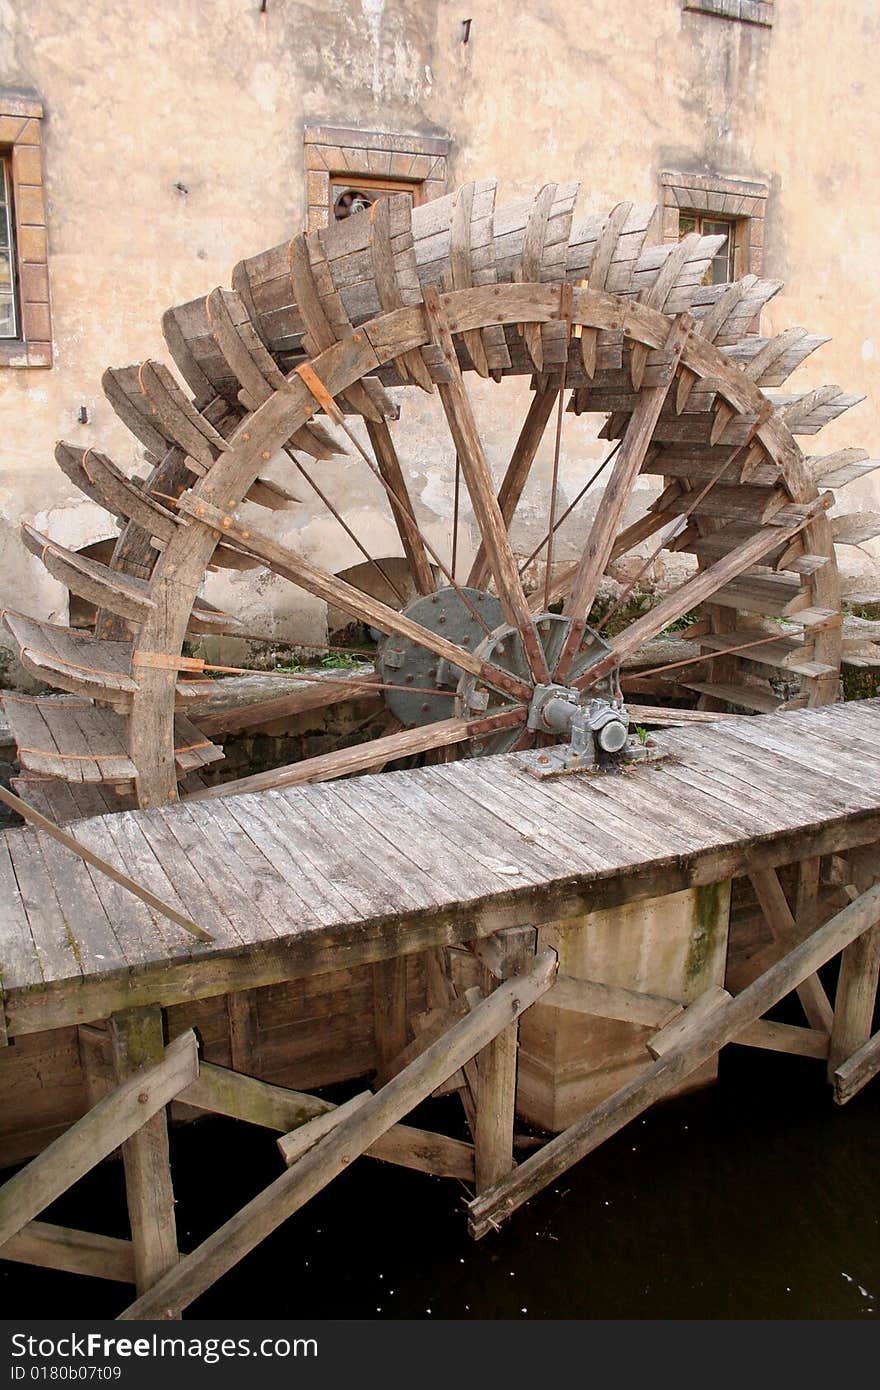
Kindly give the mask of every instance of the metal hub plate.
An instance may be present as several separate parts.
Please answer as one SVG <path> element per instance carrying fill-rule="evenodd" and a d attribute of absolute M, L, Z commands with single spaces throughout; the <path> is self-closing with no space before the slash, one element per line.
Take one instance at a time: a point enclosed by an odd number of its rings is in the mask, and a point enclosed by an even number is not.
<path fill-rule="evenodd" d="M 389 709 L 407 728 L 453 717 L 457 702 L 449 696 L 457 687 L 463 672 L 405 637 L 393 633 L 382 640 L 378 650 L 376 668 L 382 681 L 397 688 L 382 692 Z M 433 594 L 420 597 L 403 609 L 406 615 L 426 628 L 471 651 L 476 650 L 485 639 L 485 633 L 453 587 L 446 587 Z M 497 598 L 478 589 L 464 588 L 464 593 L 491 632 L 503 623 L 503 611 Z M 409 686 L 421 689 L 436 687 L 447 693 L 434 696 L 410 691 Z"/>

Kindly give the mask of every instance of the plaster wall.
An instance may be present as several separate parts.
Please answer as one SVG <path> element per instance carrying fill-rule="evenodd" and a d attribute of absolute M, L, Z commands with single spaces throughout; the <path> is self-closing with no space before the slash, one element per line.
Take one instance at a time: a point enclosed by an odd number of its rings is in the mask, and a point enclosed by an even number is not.
<path fill-rule="evenodd" d="M 807 387 L 835 381 L 870 397 L 805 447 L 821 454 L 852 443 L 880 450 L 877 396 L 880 235 L 872 193 L 877 184 L 880 116 L 872 85 L 880 15 L 867 0 L 841 7 L 830 0 L 784 0 L 771 29 L 683 10 L 677 0 L 535 0 L 525 8 L 497 0 L 473 0 L 468 43 L 462 42 L 462 6 L 435 0 L 266 0 L 212 0 L 211 4 L 144 6 L 129 0 L 0 0 L 0 82 L 34 87 L 42 98 L 55 356 L 51 369 L 0 368 L 0 602 L 64 621 L 67 595 L 17 540 L 23 518 L 70 545 L 81 546 L 113 533 L 113 521 L 68 485 L 52 459 L 56 439 L 98 444 L 124 467 L 136 470 L 144 460 L 99 390 L 103 368 L 166 355 L 159 325 L 163 309 L 228 282 L 235 261 L 284 238 L 305 224 L 304 124 L 322 123 L 451 137 L 449 187 L 494 173 L 501 202 L 553 180 L 581 179 L 580 210 L 609 207 L 621 198 L 657 199 L 662 169 L 733 175 L 769 183 L 763 272 L 787 283 L 765 312 L 765 329 L 800 324 L 834 339 L 791 380 Z M 450 446 L 434 401 L 407 402 L 398 437 L 414 496 L 431 539 L 444 542 L 452 506 Z M 214 596 L 247 618 L 254 631 L 288 640 L 321 641 L 327 625 L 324 607 L 277 578 L 234 575 L 212 580 Z M 322 484 L 375 555 L 400 553 L 384 497 L 356 456 L 322 467 Z M 271 520 L 318 562 L 338 572 L 362 559 L 317 502 Z M 529 397 L 526 389 L 478 385 L 474 387 L 493 466 L 502 469 Z M 567 505 L 602 452 L 593 423 L 567 418 L 563 444 L 560 502 Z M 540 536 L 546 512 L 552 430 L 524 499 L 518 544 Z M 842 507 L 880 509 L 876 474 L 843 490 Z M 559 559 L 575 549 L 590 509 L 562 533 Z M 851 550 L 841 558 L 870 584 L 877 564 Z"/>

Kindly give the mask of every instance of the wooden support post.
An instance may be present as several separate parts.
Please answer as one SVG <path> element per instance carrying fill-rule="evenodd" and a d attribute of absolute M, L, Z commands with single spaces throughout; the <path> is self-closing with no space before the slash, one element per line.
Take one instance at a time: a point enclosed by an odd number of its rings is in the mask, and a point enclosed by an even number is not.
<path fill-rule="evenodd" d="M 792 914 L 776 870 L 770 868 L 751 872 L 749 877 L 765 919 L 775 940 L 785 946 L 790 946 L 807 934 L 815 919 L 815 907 L 807 896 L 812 878 L 812 869 L 807 871 L 804 901 L 809 904 L 808 922 L 800 924 Z M 799 984 L 797 993 L 811 1027 L 826 1032 L 830 1031 L 833 1013 L 830 1001 L 817 975 Z"/>
<path fill-rule="evenodd" d="M 880 921 L 880 888 L 877 884 L 818 929 L 732 999 L 720 1002 L 678 1043 L 626 1085 L 574 1123 L 470 1204 L 470 1232 L 477 1239 L 496 1227 L 535 1194 L 660 1099 L 670 1094 L 693 1072 L 831 958 Z"/>
<path fill-rule="evenodd" d="M 556 953 L 547 950 L 538 957 L 529 973 L 500 986 L 435 1044 L 258 1195 L 121 1314 L 122 1320 L 163 1317 L 169 1308 L 186 1307 L 297 1210 L 332 1181 L 455 1070 L 484 1047 L 550 987 L 556 967 Z"/>
<path fill-rule="evenodd" d="M 835 1102 L 840 1105 L 845 1104 L 865 1086 L 880 1070 L 880 1032 L 878 1032 L 842 1064 L 837 1069 L 834 1075 Z"/>
<path fill-rule="evenodd" d="M 828 1080 L 834 1085 L 838 1067 L 860 1049 L 871 1037 L 880 969 L 880 926 L 877 926 L 852 943 L 842 954 L 835 998 L 828 1066 Z"/>
<path fill-rule="evenodd" d="M 402 1053 L 407 1043 L 407 962 L 405 956 L 398 956 L 374 963 L 372 969 L 376 1065 L 378 1072 L 383 1073 L 396 1056 Z"/>
<path fill-rule="evenodd" d="M 161 1061 L 127 1079 L 0 1188 L 0 1247 L 99 1162 L 128 1139 L 147 1121 L 160 1111 L 188 1085 L 194 1081 L 198 1073 L 198 1049 L 194 1032 L 188 1031 L 169 1045 Z"/>
<path fill-rule="evenodd" d="M 478 1056 L 476 1127 L 474 1134 L 476 1189 L 482 1192 L 514 1168 L 513 1146 L 517 1073 L 518 1019 L 505 1028 Z M 527 969 L 535 954 L 537 934 L 533 928 L 515 928 L 497 933 L 490 941 L 498 951 L 486 953 L 492 964 L 483 964 L 483 990 L 488 996 L 496 985 L 496 972 L 510 979 Z"/>
<path fill-rule="evenodd" d="M 135 1278 L 138 1293 L 148 1289 L 179 1260 L 165 1108 L 161 1107 L 122 1145 L 127 1201 L 134 1250 Z M 110 1033 L 117 1080 L 122 1083 L 161 1063 L 165 1051 L 162 1012 L 158 1005 L 113 1014 L 110 1020 Z"/>
<path fill-rule="evenodd" d="M 226 994 L 226 1003 L 232 1069 L 251 1076 L 260 1070 L 259 1027 L 255 993 L 249 989 Z"/>

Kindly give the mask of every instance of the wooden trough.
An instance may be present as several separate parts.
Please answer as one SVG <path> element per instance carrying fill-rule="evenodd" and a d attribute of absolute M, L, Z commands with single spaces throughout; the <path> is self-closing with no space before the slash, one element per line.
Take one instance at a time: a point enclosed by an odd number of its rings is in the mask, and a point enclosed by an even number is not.
<path fill-rule="evenodd" d="M 23 1165 L 0 1189 L 0 1257 L 132 1283 L 137 1293 L 123 1317 L 174 1317 L 360 1155 L 462 1180 L 473 1190 L 469 1229 L 480 1238 L 650 1104 L 712 1077 L 720 1048 L 733 1042 L 823 1061 L 841 1104 L 880 1070 L 880 1035 L 872 1035 L 880 949 L 880 785 L 875 772 L 880 700 L 691 726 L 658 736 L 667 758 L 611 776 L 579 774 L 538 782 L 517 753 L 447 765 L 108 815 L 69 826 L 90 864 L 35 828 L 9 831 L 0 842 L 0 962 L 2 966 L 0 1162 Z M 211 1112 L 265 1127 L 280 1134 L 279 1177 L 194 1251 L 178 1252 L 167 1129 L 169 1115 Z M 122 1147 L 132 1240 L 49 1225 L 40 1214 L 92 1166 Z M 461 1096 L 471 1141 L 407 1126 L 406 1117 L 423 1099 L 453 1089 Z M 517 1165 L 514 1142 L 517 1117 L 556 1134 Z M 767 1011 L 795 990 L 804 1013 L 801 1025 L 769 1019 Z M 352 1099 L 336 1108 L 313 1090 L 341 1080 L 361 1083 Z M 816 971 L 837 956 L 841 964 L 832 1000 Z M 150 904 L 118 881 L 122 874 L 154 895 Z"/>

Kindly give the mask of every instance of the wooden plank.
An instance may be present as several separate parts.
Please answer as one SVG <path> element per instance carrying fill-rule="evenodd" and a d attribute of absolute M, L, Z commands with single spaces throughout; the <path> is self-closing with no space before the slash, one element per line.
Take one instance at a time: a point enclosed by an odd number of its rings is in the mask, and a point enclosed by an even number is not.
<path fill-rule="evenodd" d="M 737 1044 L 767 1050 L 820 1059 L 827 1058 L 829 1051 L 829 1034 L 817 1030 L 780 1023 L 772 1020 L 759 1019 L 742 1030 L 732 1041 Z"/>
<path fill-rule="evenodd" d="M 846 1103 L 880 1072 L 880 1032 L 878 1032 L 845 1061 L 839 1064 L 834 1073 L 834 1099 L 837 1104 L 842 1105 Z"/>
<path fill-rule="evenodd" d="M 161 1315 L 163 1309 L 185 1307 L 327 1184 L 466 1061 L 475 1054 L 549 988 L 556 966 L 555 953 L 543 952 L 529 973 L 501 986 L 354 1115 L 340 1125 L 288 1171 L 270 1185 L 120 1315 L 125 1320 Z"/>
<path fill-rule="evenodd" d="M 256 999 L 253 991 L 243 990 L 226 995 L 226 1006 L 231 1062 L 233 1070 L 250 1074 L 260 1072 L 260 1037 Z"/>
<path fill-rule="evenodd" d="M 721 986 L 714 985 L 708 988 L 686 1007 L 682 1014 L 671 1020 L 649 1039 L 647 1043 L 648 1050 L 655 1059 L 661 1058 L 672 1049 L 686 1045 L 697 1029 L 722 1005 L 730 1002 L 733 996 Z"/>
<path fill-rule="evenodd" d="M 202 941 L 211 941 L 211 935 L 195 923 L 93 852 L 73 836 L 62 830 L 13 794 L 0 785 L 0 799 L 25 819 L 92 866 L 98 869 L 154 909 Z"/>
<path fill-rule="evenodd" d="M 135 1280 L 133 1247 L 130 1241 L 32 1220 L 2 1247 L 0 1258 L 70 1273 L 134 1284 Z"/>
<path fill-rule="evenodd" d="M 135 1074 L 115 1089 L 0 1189 L 0 1247 L 93 1167 L 132 1135 L 194 1080 L 198 1072 L 198 1048 L 195 1035 L 190 1031 L 168 1045 L 161 1062 Z"/>
<path fill-rule="evenodd" d="M 470 1231 L 477 1239 L 499 1225 L 532 1196 L 671 1091 L 772 1006 L 880 919 L 880 885 L 876 885 L 821 927 L 736 996 L 711 1010 L 685 1041 L 672 1048 L 628 1083 L 527 1159 L 514 1172 L 470 1203 Z"/>
<path fill-rule="evenodd" d="M 755 564 L 778 543 L 798 533 L 808 523 L 802 519 L 783 527 L 767 526 L 758 531 L 751 539 L 730 551 L 727 556 L 705 569 L 651 609 L 619 635 L 611 639 L 612 653 L 590 668 L 587 679 L 592 683 L 610 670 L 622 659 L 701 603 L 711 600 L 717 602 L 726 585 L 744 570 Z M 829 504 L 833 494 L 826 494 L 812 506 L 818 516 Z"/>
<path fill-rule="evenodd" d="M 136 1289 L 142 1293 L 177 1262 L 178 1256 L 166 1113 L 161 1107 L 122 1144 L 128 1210 L 132 1236 Z M 118 1084 L 136 1079 L 162 1065 L 165 1056 L 162 1009 L 156 1006 L 112 1015 L 109 1026 L 114 1069 Z"/>

